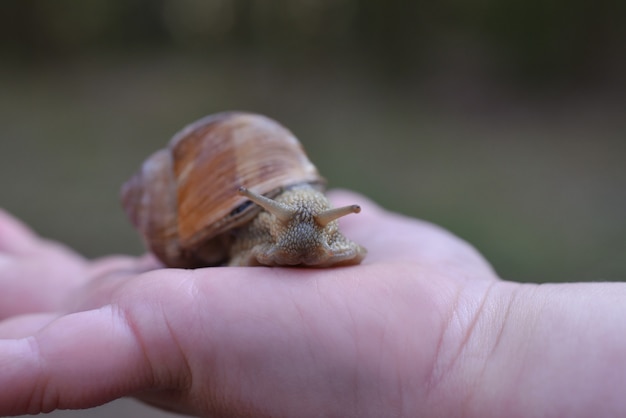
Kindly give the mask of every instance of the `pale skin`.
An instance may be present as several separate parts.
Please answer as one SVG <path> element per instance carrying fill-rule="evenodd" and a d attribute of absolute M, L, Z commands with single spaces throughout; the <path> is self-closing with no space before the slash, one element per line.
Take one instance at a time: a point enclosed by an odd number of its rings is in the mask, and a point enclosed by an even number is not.
<path fill-rule="evenodd" d="M 204 417 L 433 417 L 626 416 L 626 283 L 522 284 L 501 280 L 474 247 L 434 225 L 387 212 L 361 196 L 338 191 L 330 196 L 336 206 L 358 202 L 363 212 L 340 220 L 344 234 L 369 249 L 362 265 L 332 269 L 242 268 L 216 268 L 192 270 L 159 269 L 151 258 L 113 257 L 89 262 L 59 244 L 45 241 L 6 213 L 0 212 L 0 317 L 0 415 L 36 413 L 58 409 L 93 407 L 123 396 L 133 396 L 162 408 Z"/>

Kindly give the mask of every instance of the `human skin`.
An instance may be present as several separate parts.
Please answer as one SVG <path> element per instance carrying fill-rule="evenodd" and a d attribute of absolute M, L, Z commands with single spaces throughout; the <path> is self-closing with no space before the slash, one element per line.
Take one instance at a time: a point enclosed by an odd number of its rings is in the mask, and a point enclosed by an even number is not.
<path fill-rule="evenodd" d="M 501 280 L 473 247 L 439 227 L 385 211 L 363 197 L 344 191 L 330 195 L 336 205 L 359 202 L 363 213 L 341 219 L 342 231 L 370 251 L 361 265 L 334 269 L 255 268 L 162 269 L 149 257 L 136 258 L 117 256 L 89 262 L 61 245 L 43 240 L 5 212 L 0 212 L 0 340 L 0 416 L 96 406 L 123 396 L 132 396 L 165 409 L 206 417 L 501 417 L 583 417 L 626 416 L 626 285 L 622 283 L 522 284 Z"/>

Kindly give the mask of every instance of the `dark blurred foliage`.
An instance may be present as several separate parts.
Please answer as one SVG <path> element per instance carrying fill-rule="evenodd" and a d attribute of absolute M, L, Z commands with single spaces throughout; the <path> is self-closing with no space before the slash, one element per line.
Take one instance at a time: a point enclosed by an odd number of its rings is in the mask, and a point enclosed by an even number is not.
<path fill-rule="evenodd" d="M 94 0 L 79 2 L 68 0 L 21 0 L 0 3 L 0 47 L 9 51 L 13 59 L 31 63 L 76 55 L 84 51 L 147 48 L 182 48 L 201 55 L 218 51 L 254 51 L 258 54 L 273 54 L 287 60 L 306 62 L 349 56 L 360 56 L 366 66 L 394 79 L 401 76 L 438 71 L 443 67 L 466 65 L 469 71 L 484 71 L 486 76 L 537 86 L 556 82 L 560 86 L 583 82 L 623 82 L 626 69 L 626 24 L 626 2 L 618 0 L 578 0 L 564 1 L 520 0 L 431 1 L 375 0 L 130 0 L 126 1 Z"/>

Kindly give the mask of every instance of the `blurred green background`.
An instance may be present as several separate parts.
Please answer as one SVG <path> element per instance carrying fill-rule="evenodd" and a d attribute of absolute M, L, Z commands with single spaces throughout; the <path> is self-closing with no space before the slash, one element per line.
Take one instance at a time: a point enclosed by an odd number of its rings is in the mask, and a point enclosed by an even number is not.
<path fill-rule="evenodd" d="M 91 258 L 112 253 L 140 253 L 143 247 L 118 206 L 118 188 L 150 152 L 162 146 L 182 126 L 206 114 L 231 108 L 259 112 L 277 119 L 296 133 L 331 186 L 356 189 L 392 210 L 440 224 L 474 244 L 490 260 L 503 278 L 522 281 L 625 280 L 626 268 L 626 2 L 610 0 L 556 2 L 535 0 L 416 1 L 380 0 L 164 0 L 4 1 L 0 5 L 0 205 L 32 225 L 41 235 L 64 242 Z M 92 416 L 126 411 L 126 402 L 76 415 Z"/>

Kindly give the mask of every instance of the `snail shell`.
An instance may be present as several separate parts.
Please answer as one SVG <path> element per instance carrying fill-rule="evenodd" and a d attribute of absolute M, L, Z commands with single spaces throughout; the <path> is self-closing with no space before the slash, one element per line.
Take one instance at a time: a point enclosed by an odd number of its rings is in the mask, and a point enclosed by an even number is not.
<path fill-rule="evenodd" d="M 145 161 L 140 170 L 122 186 L 122 204 L 128 217 L 141 234 L 148 247 L 166 266 L 188 268 L 223 265 L 301 265 L 323 267 L 335 265 L 358 264 L 365 255 L 365 249 L 344 237 L 339 230 L 336 219 L 347 214 L 360 212 L 360 208 L 355 205 L 332 209 L 323 193 L 324 181 L 306 155 L 300 143 L 291 132 L 275 121 L 260 115 L 238 112 L 225 112 L 207 116 L 189 125 L 173 137 L 166 148 L 156 152 Z"/>

